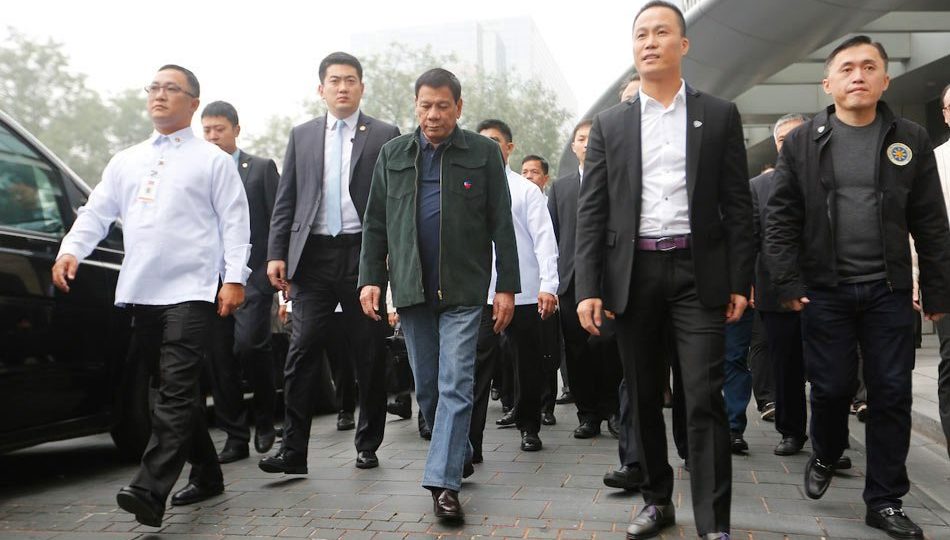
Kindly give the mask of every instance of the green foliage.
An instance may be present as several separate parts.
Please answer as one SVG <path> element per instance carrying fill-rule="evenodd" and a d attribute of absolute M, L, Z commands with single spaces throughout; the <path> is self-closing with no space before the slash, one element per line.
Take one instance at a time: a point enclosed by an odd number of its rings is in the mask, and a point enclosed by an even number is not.
<path fill-rule="evenodd" d="M 7 28 L 8 39 L 0 47 L 0 103 L 3 109 L 39 139 L 91 185 L 98 183 L 106 163 L 116 151 L 142 140 L 151 132 L 151 124 L 145 112 L 144 96 L 139 92 L 128 90 L 110 99 L 105 99 L 87 85 L 85 75 L 72 72 L 62 44 L 49 40 L 44 43 L 35 41 L 12 28 Z"/>

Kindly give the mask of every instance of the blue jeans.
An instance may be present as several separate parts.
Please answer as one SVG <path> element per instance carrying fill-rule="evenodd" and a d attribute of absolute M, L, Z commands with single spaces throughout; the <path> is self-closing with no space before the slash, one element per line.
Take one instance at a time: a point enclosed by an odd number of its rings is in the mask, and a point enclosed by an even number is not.
<path fill-rule="evenodd" d="M 474 373 L 478 332 L 482 306 L 454 307 L 439 312 L 425 303 L 398 310 L 405 335 L 408 352 L 416 384 L 417 401 L 427 424 L 432 427 L 432 437 L 429 447 L 422 485 L 428 488 L 442 488 L 459 492 L 464 464 L 472 457 L 472 448 L 468 438 L 474 398 Z"/>
<path fill-rule="evenodd" d="M 746 410 L 752 395 L 752 376 L 748 363 L 748 357 L 752 334 L 754 310 L 746 309 L 739 321 L 725 325 L 725 379 L 723 388 L 724 400 L 729 421 L 730 431 L 740 434 L 744 433 L 747 423 Z"/>

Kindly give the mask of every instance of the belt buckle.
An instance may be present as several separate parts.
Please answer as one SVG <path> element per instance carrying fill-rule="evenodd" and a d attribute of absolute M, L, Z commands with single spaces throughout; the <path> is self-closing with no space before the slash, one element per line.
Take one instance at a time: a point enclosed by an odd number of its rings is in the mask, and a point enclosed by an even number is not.
<path fill-rule="evenodd" d="M 655 245 L 657 250 L 663 252 L 667 252 L 672 251 L 676 249 L 676 243 L 674 238 L 669 236 L 657 238 Z"/>

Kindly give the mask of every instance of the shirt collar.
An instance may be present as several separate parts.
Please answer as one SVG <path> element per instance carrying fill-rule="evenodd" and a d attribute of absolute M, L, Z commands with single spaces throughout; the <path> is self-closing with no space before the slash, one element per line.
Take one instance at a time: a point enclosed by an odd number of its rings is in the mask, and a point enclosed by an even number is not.
<path fill-rule="evenodd" d="M 686 90 L 685 81 L 681 80 L 681 85 L 675 96 L 672 104 L 668 108 L 658 101 L 645 93 L 641 87 L 638 91 L 641 110 L 641 114 L 649 107 L 653 107 L 658 108 L 662 111 L 671 110 L 682 104 L 685 104 L 686 94 Z"/>
<path fill-rule="evenodd" d="M 166 140 L 173 144 L 177 147 L 191 139 L 194 138 L 194 134 L 190 125 L 182 129 L 167 135 L 163 135 L 157 131 L 153 131 L 152 135 L 149 140 L 152 145 L 160 144 L 160 141 L 164 141 Z"/>
<path fill-rule="evenodd" d="M 241 151 L 238 147 L 231 155 L 237 165 L 239 165 Z"/>
<path fill-rule="evenodd" d="M 444 147 L 455 138 L 456 134 L 459 130 L 458 126 L 456 126 L 452 133 L 441 143 L 437 146 L 433 145 L 424 134 L 421 128 L 417 128 L 420 147 L 424 150 L 437 150 Z"/>
<path fill-rule="evenodd" d="M 342 119 L 342 120 L 347 128 L 351 128 L 355 126 L 357 122 L 360 112 L 358 108 L 354 113 L 347 117 Z M 327 129 L 332 130 L 338 120 L 341 120 L 328 111 L 327 114 Z"/>

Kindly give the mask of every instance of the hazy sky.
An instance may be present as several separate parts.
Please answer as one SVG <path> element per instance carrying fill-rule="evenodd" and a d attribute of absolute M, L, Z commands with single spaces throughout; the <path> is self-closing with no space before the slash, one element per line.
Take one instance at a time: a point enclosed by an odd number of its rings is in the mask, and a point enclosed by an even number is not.
<path fill-rule="evenodd" d="M 245 1 L 140 2 L 109 0 L 92 2 L 38 0 L 4 5 L 0 37 L 6 39 L 6 25 L 37 39 L 53 39 L 63 44 L 74 70 L 88 74 L 92 87 L 106 94 L 149 83 L 157 67 L 165 63 L 179 63 L 195 71 L 201 83 L 203 103 L 219 99 L 230 101 L 239 109 L 244 136 L 255 134 L 271 114 L 299 114 L 303 99 L 316 93 L 318 62 L 326 53 L 351 47 L 351 35 L 360 31 L 528 15 L 532 17 L 578 99 L 579 115 L 632 63 L 630 31 L 633 16 L 643 0 L 594 0 L 567 2 L 516 0 L 480 0 L 468 2 L 443 2 L 360 0 L 327 2 Z M 346 17 L 347 8 L 356 13 Z"/>

